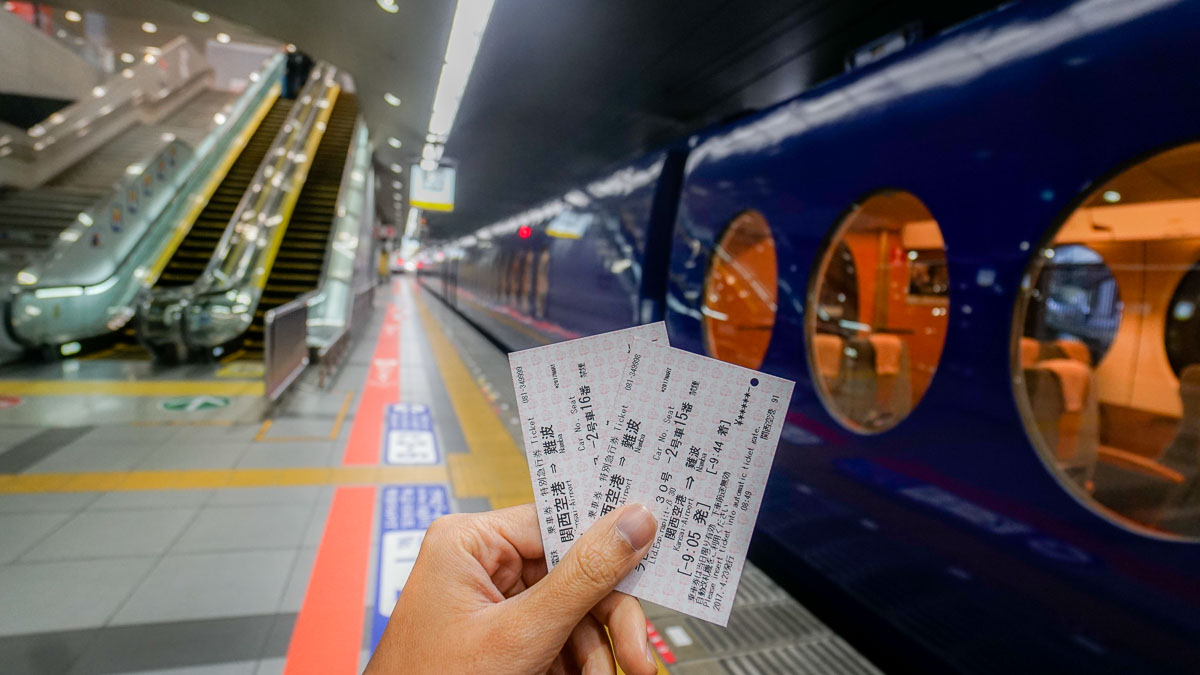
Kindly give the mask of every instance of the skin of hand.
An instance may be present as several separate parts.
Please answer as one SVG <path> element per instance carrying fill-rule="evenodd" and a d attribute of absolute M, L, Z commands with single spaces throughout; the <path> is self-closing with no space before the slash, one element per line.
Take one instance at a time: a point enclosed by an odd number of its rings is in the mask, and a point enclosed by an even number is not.
<path fill-rule="evenodd" d="M 436 520 L 426 533 L 419 554 L 379 644 L 364 673 L 371 675 L 387 673 L 615 673 L 613 650 L 622 669 L 630 675 L 652 675 L 658 668 L 647 642 L 646 619 L 637 598 L 613 590 L 619 581 L 636 567 L 652 543 L 658 523 L 642 504 L 625 505 L 601 518 L 580 537 L 548 575 L 535 506 L 528 504 L 486 513 L 448 515 Z"/>

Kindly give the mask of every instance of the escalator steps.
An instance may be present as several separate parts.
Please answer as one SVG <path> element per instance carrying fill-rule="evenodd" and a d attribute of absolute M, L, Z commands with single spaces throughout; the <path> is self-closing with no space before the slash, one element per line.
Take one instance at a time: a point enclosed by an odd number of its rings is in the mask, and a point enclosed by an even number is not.
<path fill-rule="evenodd" d="M 163 271 L 157 283 L 158 287 L 174 287 L 193 283 L 204 270 L 258 168 L 287 117 L 293 101 L 277 99 L 239 155 Z"/>
<path fill-rule="evenodd" d="M 286 303 L 318 286 L 335 213 L 336 204 L 346 157 L 352 138 L 358 110 L 356 96 L 342 92 L 337 98 L 318 148 L 267 280 L 253 322 L 241 339 L 241 359 L 262 359 L 265 312 Z"/>

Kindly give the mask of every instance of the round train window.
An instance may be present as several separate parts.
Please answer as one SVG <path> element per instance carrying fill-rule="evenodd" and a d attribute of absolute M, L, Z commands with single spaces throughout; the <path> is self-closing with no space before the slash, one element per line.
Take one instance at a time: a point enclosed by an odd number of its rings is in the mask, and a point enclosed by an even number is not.
<path fill-rule="evenodd" d="M 733 219 L 713 252 L 704 290 L 702 313 L 707 351 L 713 357 L 749 368 L 758 368 L 762 364 L 773 330 L 777 304 L 777 265 L 774 241 L 765 217 L 753 210 L 743 212 Z"/>
<path fill-rule="evenodd" d="M 1014 322 L 1013 360 L 1015 393 L 1028 432 L 1044 463 L 1080 500 L 1116 522 L 1148 532 L 1200 537 L 1200 321 L 1195 317 L 1200 290 L 1200 143 L 1163 152 L 1124 170 L 1089 194 L 1034 256 L 1024 280 Z"/>
<path fill-rule="evenodd" d="M 893 427 L 910 414 L 930 384 L 941 355 L 947 327 L 949 282 L 944 241 L 936 221 L 922 202 L 910 193 L 899 191 L 878 192 L 855 206 L 839 225 L 818 266 L 809 295 L 806 332 L 810 365 L 821 398 L 829 412 L 846 427 L 861 433 L 877 433 Z"/>

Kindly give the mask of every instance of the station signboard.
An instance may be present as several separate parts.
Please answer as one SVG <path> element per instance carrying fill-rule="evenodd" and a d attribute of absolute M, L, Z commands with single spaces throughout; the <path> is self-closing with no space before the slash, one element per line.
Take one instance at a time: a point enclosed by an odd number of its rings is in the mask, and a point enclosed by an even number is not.
<path fill-rule="evenodd" d="M 411 169 L 410 176 L 410 191 L 409 202 L 410 206 L 431 211 L 449 212 L 453 211 L 454 205 L 456 174 L 456 169 L 448 166 L 440 166 L 435 169 L 429 170 L 422 169 L 419 164 L 414 164 Z"/>

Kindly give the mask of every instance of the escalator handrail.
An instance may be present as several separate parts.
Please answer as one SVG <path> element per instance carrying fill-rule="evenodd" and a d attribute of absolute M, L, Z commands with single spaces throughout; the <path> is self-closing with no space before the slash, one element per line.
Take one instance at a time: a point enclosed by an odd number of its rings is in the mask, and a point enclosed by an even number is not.
<path fill-rule="evenodd" d="M 336 95 L 335 69 L 331 65 L 322 63 L 316 67 L 251 181 L 250 186 L 234 212 L 204 271 L 193 285 L 196 297 L 238 290 L 247 283 L 264 280 L 268 271 L 257 265 L 261 256 L 270 250 L 270 244 L 284 231 L 289 214 L 285 212 L 289 196 L 296 197 L 311 165 L 314 130 L 332 105 L 330 98 Z"/>

